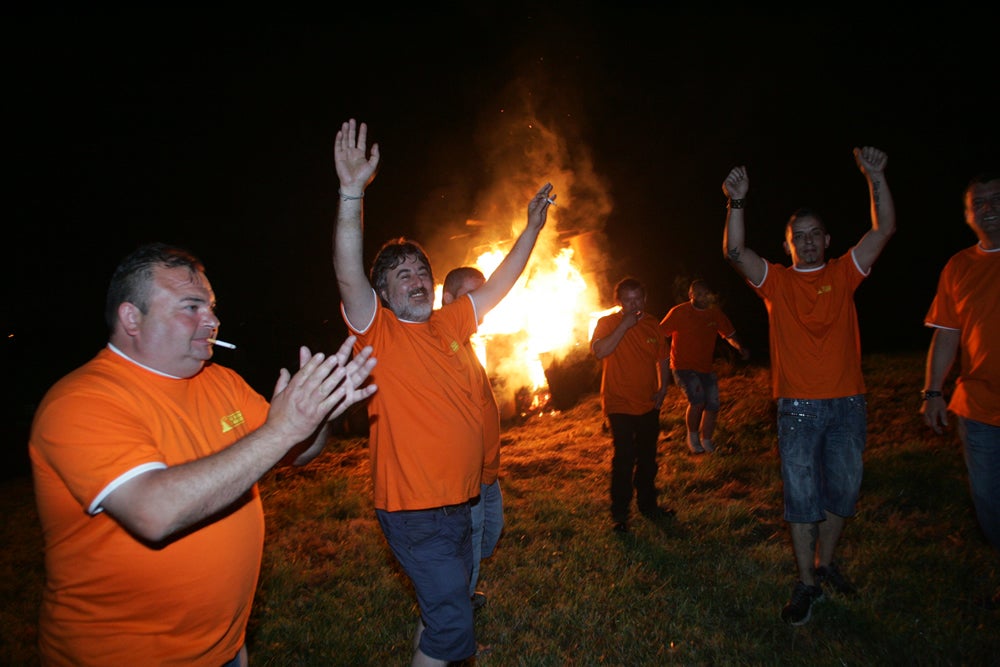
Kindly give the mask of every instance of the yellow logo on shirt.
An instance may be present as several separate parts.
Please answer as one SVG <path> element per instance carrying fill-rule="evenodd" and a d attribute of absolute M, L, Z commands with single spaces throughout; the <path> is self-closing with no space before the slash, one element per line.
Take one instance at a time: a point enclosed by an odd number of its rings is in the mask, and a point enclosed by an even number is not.
<path fill-rule="evenodd" d="M 450 348 L 453 353 L 457 353 L 460 348 L 460 344 L 456 341 L 452 340 L 450 343 Z"/>
<path fill-rule="evenodd" d="M 817 290 L 817 294 L 820 295 L 831 292 L 832 290 L 832 286 L 830 285 L 821 285 Z"/>
<path fill-rule="evenodd" d="M 245 422 L 245 419 L 241 411 L 237 410 L 237 411 L 229 415 L 222 417 L 221 422 L 223 433 L 227 433 Z"/>

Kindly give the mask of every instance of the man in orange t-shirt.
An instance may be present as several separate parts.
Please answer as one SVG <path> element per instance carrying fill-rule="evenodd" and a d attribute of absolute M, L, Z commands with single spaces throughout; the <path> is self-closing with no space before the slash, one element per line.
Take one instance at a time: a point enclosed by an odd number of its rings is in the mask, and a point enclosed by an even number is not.
<path fill-rule="evenodd" d="M 764 301 L 769 317 L 773 394 L 777 401 L 779 446 L 784 496 L 784 518 L 789 524 L 799 578 L 780 616 L 792 626 L 809 622 L 813 604 L 823 598 L 823 584 L 845 594 L 854 591 L 833 558 L 847 517 L 854 515 L 863 473 L 862 456 L 866 440 L 866 406 L 858 322 L 853 296 L 895 231 L 895 208 L 884 173 L 887 154 L 873 147 L 854 148 L 854 160 L 869 184 L 871 227 L 846 255 L 827 261 L 825 253 L 831 238 L 819 216 L 808 209 L 798 209 L 786 224 L 784 248 L 792 260 L 791 268 L 769 262 L 745 245 L 744 200 L 750 187 L 746 169 L 742 166 L 731 169 L 721 188 L 729 200 L 723 246 L 726 258 Z"/>
<path fill-rule="evenodd" d="M 500 429 L 499 408 L 487 373 L 475 353 L 471 341 L 467 341 L 464 349 L 470 356 L 470 363 L 481 371 L 481 398 L 483 417 L 484 462 L 479 497 L 471 503 L 472 541 L 473 562 L 469 589 L 474 611 L 487 603 L 485 593 L 476 590 L 479 578 L 481 560 L 492 556 L 501 535 L 504 523 L 502 494 L 498 477 L 500 461 Z M 482 286 L 487 279 L 480 270 L 471 266 L 462 266 L 451 270 L 446 276 L 442 286 L 442 304 L 446 305 Z"/>
<path fill-rule="evenodd" d="M 420 610 L 414 641 L 413 665 L 430 666 L 462 661 L 476 654 L 472 606 L 468 592 L 472 563 L 470 499 L 479 496 L 484 464 L 484 442 L 481 368 L 464 349 L 483 317 L 504 298 L 524 270 L 554 199 L 551 183 L 542 186 L 528 204 L 527 224 L 508 253 L 483 286 L 434 311 L 434 282 L 430 262 L 420 244 L 404 238 L 389 240 L 378 251 L 368 276 L 364 270 L 362 208 L 365 189 L 374 178 L 380 158 L 378 143 L 368 151 L 366 124 L 350 119 L 338 130 L 334 148 L 340 198 L 334 235 L 334 266 L 340 294 L 342 316 L 360 344 L 371 344 L 380 361 L 373 377 L 380 389 L 368 406 L 370 426 L 369 443 L 376 515 L 386 540 L 413 585 Z"/>
<path fill-rule="evenodd" d="M 934 329 L 927 359 L 922 411 L 926 423 L 939 435 L 948 424 L 947 412 L 951 411 L 957 417 L 959 437 L 963 445 L 972 499 L 980 526 L 992 546 L 1000 553 L 1000 172 L 980 174 L 971 180 L 964 193 L 965 220 L 977 235 L 978 244 L 952 255 L 941 273 L 936 294 L 925 319 L 925 325 Z M 960 368 L 950 403 L 943 396 L 944 383 L 959 355 Z M 1000 586 L 982 603 L 989 609 L 1000 609 L 1000 591 Z"/>
<path fill-rule="evenodd" d="M 657 445 L 659 433 L 659 412 L 666 393 L 667 353 L 666 343 L 655 318 L 644 311 L 646 298 L 645 287 L 638 279 L 628 277 L 619 281 L 615 288 L 615 298 L 620 310 L 598 320 L 591 338 L 591 351 L 602 364 L 601 400 L 603 410 L 609 422 L 613 444 L 610 491 L 613 528 L 616 532 L 627 532 L 634 486 L 637 507 L 646 518 L 658 519 L 673 515 L 673 510 L 659 505 L 655 481 L 657 470 Z"/>
<path fill-rule="evenodd" d="M 368 348 L 348 363 L 354 339 L 350 337 L 330 358 L 300 348 L 300 370 L 293 376 L 282 369 L 270 404 L 233 371 L 210 362 L 220 322 L 216 315 L 214 294 L 200 262 L 186 251 L 157 243 L 139 247 L 117 266 L 105 300 L 110 343 L 90 361 L 61 379 L 47 392 L 35 414 L 29 444 L 36 500 L 44 538 L 46 578 L 39 623 L 39 653 L 43 665 L 92 666 L 127 665 L 246 666 L 245 634 L 261 563 L 265 524 L 256 481 L 281 459 L 304 465 L 322 450 L 328 429 L 324 423 L 376 390 L 373 385 L 360 389 L 374 363 Z"/>
<path fill-rule="evenodd" d="M 735 329 L 726 315 L 716 304 L 706 282 L 697 278 L 689 286 L 689 301 L 673 307 L 660 322 L 660 328 L 665 337 L 671 338 L 670 355 L 670 367 L 677 384 L 684 392 L 688 402 L 685 418 L 688 432 L 688 447 L 693 455 L 714 451 L 713 437 L 720 405 L 719 400 L 718 380 L 713 364 L 716 339 L 720 336 L 739 352 L 744 361 L 749 358 L 749 352 L 737 338 Z"/>

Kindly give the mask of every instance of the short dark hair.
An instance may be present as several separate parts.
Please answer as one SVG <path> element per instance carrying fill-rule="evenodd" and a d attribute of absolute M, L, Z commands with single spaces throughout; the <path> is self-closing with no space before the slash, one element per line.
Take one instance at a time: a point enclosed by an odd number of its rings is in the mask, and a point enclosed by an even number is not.
<path fill-rule="evenodd" d="M 388 272 L 395 268 L 408 258 L 414 258 L 426 268 L 433 283 L 433 274 L 429 260 L 423 248 L 416 242 L 402 237 L 385 242 L 377 254 L 370 271 L 370 281 L 380 299 L 382 293 L 387 287 L 388 280 L 387 276 Z"/>
<path fill-rule="evenodd" d="M 633 277 L 627 277 L 622 279 L 616 284 L 614 292 L 615 300 L 620 302 L 620 296 L 623 291 L 638 290 L 645 296 L 645 288 L 642 282 Z"/>
<path fill-rule="evenodd" d="M 447 274 L 442 287 L 443 293 L 447 293 L 454 297 L 462 284 L 468 279 L 473 278 L 485 280 L 484 274 L 477 268 L 470 266 L 462 266 L 453 269 Z"/>
<path fill-rule="evenodd" d="M 154 269 L 158 267 L 174 268 L 179 267 L 186 267 L 193 273 L 204 272 L 204 265 L 198 258 L 185 249 L 159 242 L 143 244 L 124 258 L 115 269 L 107 291 L 105 307 L 105 320 L 110 332 L 114 330 L 119 305 L 126 302 L 134 304 L 144 315 L 148 310 Z"/>
<path fill-rule="evenodd" d="M 785 226 L 786 233 L 798 219 L 805 217 L 810 217 L 816 220 L 826 234 L 827 230 L 825 223 L 819 214 L 812 209 L 805 207 L 801 207 L 793 212 Z"/>
<path fill-rule="evenodd" d="M 963 193 L 963 197 L 966 194 L 976 186 L 985 184 L 995 180 L 1000 179 L 1000 171 L 986 171 L 975 175 L 968 183 Z"/>

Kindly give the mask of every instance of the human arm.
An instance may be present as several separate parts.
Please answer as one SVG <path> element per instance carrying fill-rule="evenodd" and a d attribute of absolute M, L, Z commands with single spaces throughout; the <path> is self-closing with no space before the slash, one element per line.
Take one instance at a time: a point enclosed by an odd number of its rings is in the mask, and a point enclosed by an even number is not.
<path fill-rule="evenodd" d="M 179 465 L 147 471 L 127 481 L 110 493 L 102 502 L 103 509 L 137 537 L 153 543 L 166 541 L 223 511 L 242 496 L 297 444 L 305 449 L 298 459 L 317 446 L 310 438 L 325 435 L 326 429 L 319 428 L 322 423 L 339 415 L 350 406 L 375 392 L 375 385 L 361 386 L 376 363 L 367 347 L 345 364 L 355 339 L 347 337 L 337 354 L 328 356 L 300 351 L 300 357 L 307 360 L 293 377 L 282 368 L 265 423 L 259 428 L 219 452 Z"/>
<path fill-rule="evenodd" d="M 750 356 L 750 352 L 742 343 L 738 338 L 735 332 L 728 336 L 724 336 L 724 340 L 738 352 L 739 352 L 740 356 L 743 361 L 747 361 Z"/>
<path fill-rule="evenodd" d="M 345 371 L 345 377 L 342 386 L 344 393 L 343 399 L 336 406 L 314 435 L 293 447 L 282 459 L 296 466 L 305 465 L 321 453 L 329 438 L 333 421 L 350 409 L 370 396 L 377 390 L 374 384 L 364 385 L 376 361 L 371 356 L 372 350 L 371 346 L 365 346 L 352 360 L 351 355 L 353 345 L 356 340 L 354 336 L 348 336 L 342 344 L 337 353 L 341 365 Z M 285 369 L 281 369 L 275 393 L 283 391 L 292 377 Z M 309 349 L 304 346 L 300 348 L 300 368 L 304 367 L 309 361 L 312 355 Z M 283 377 L 288 379 L 282 384 Z"/>
<path fill-rule="evenodd" d="M 952 367 L 957 356 L 960 344 L 960 331 L 956 329 L 935 328 L 926 360 L 924 390 L 942 392 L 944 383 Z M 943 395 L 923 400 L 920 410 L 926 424 L 936 433 L 941 434 L 944 427 L 948 427 L 947 403 Z"/>
<path fill-rule="evenodd" d="M 853 148 L 854 158 L 859 168 L 866 178 L 869 186 L 870 203 L 872 226 L 853 249 L 854 258 L 861 270 L 865 273 L 869 271 L 896 230 L 896 220 L 894 202 L 884 172 L 887 161 L 887 155 L 879 149 L 873 147 Z"/>
<path fill-rule="evenodd" d="M 667 393 L 670 375 L 669 361 L 669 357 L 659 360 L 657 367 L 658 367 L 659 387 L 653 398 L 656 410 L 660 410 Z"/>
<path fill-rule="evenodd" d="M 623 312 L 621 322 L 607 335 L 599 338 L 595 337 L 591 343 L 591 348 L 596 358 L 600 360 L 612 354 L 628 330 L 637 324 L 643 315 L 641 311 L 635 312 Z M 595 334 L 599 333 L 595 328 Z"/>
<path fill-rule="evenodd" d="M 374 178 L 380 159 L 378 144 L 372 144 L 369 156 L 367 150 L 367 125 L 351 119 L 343 123 L 335 138 L 334 147 L 335 166 L 339 181 L 337 218 L 334 236 L 333 261 L 340 295 L 348 322 L 361 326 L 371 322 L 376 306 L 376 297 L 364 268 L 363 257 L 363 195 L 366 187 Z"/>
<path fill-rule="evenodd" d="M 740 275 L 755 285 L 760 285 L 766 274 L 766 266 L 764 260 L 754 251 L 745 245 L 745 210 L 741 202 L 740 207 L 728 206 L 723 243 L 724 256 Z M 731 204 L 733 200 L 744 200 L 749 190 L 749 181 L 746 166 L 737 166 L 730 171 L 723 183 L 722 190 L 729 199 Z"/>
<path fill-rule="evenodd" d="M 483 285 L 470 293 L 476 308 L 476 313 L 480 320 L 502 300 L 517 281 L 525 267 L 539 235 L 547 220 L 547 212 L 550 204 L 558 195 L 551 195 L 552 187 L 551 183 L 546 183 L 529 202 L 526 227 L 518 237 L 514 245 Z"/>

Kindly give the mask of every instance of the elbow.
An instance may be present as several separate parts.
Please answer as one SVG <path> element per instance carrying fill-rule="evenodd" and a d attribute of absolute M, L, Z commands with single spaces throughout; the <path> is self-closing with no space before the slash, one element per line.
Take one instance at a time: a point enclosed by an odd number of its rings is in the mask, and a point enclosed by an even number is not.
<path fill-rule="evenodd" d="M 153 547 L 162 546 L 169 542 L 178 531 L 172 522 L 158 516 L 138 511 L 127 517 L 116 518 L 123 527 L 136 538 Z"/>

